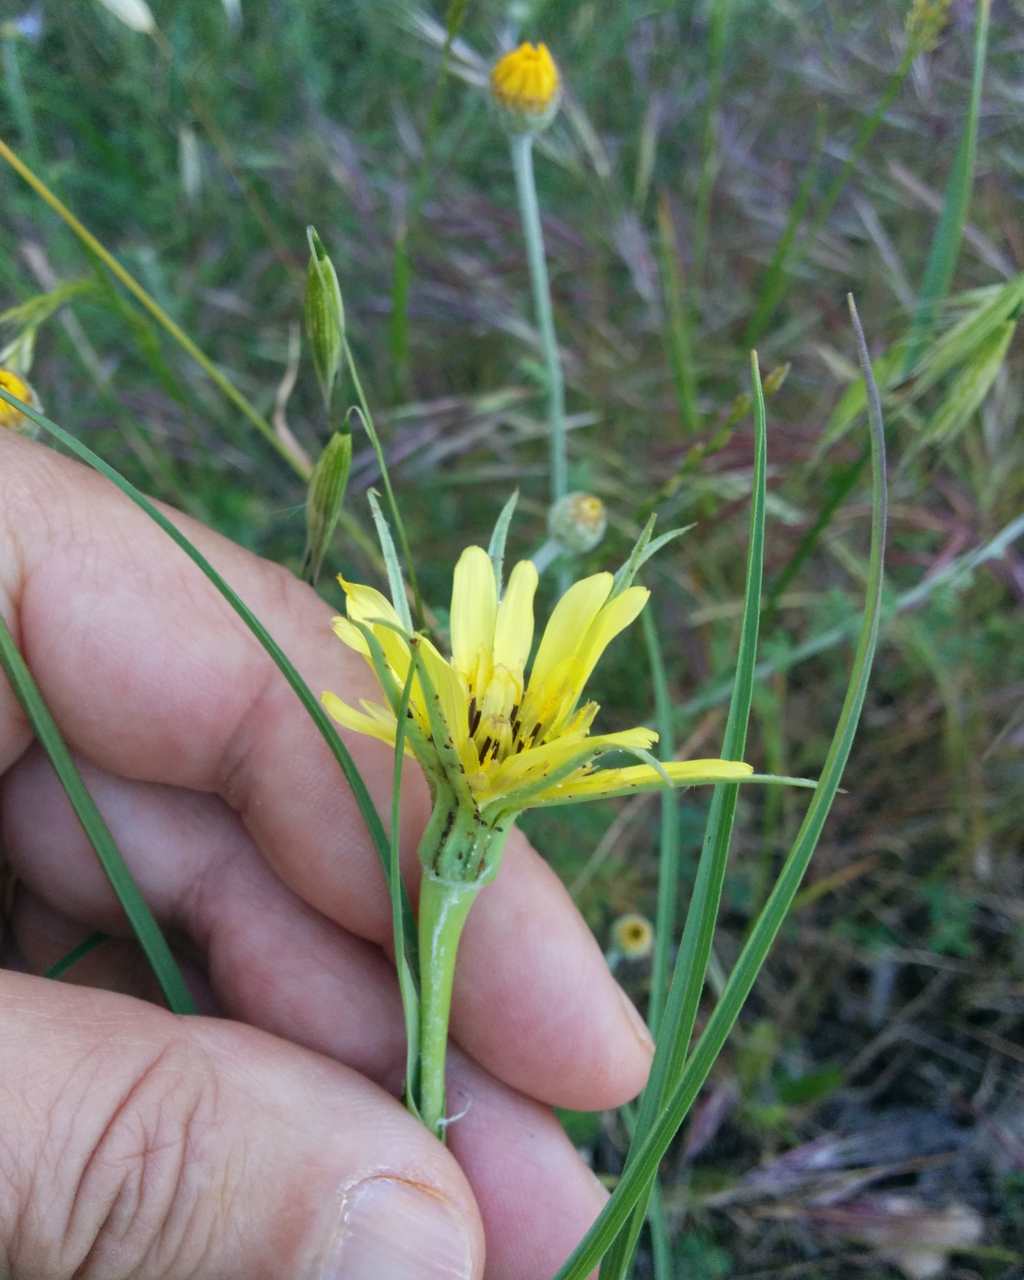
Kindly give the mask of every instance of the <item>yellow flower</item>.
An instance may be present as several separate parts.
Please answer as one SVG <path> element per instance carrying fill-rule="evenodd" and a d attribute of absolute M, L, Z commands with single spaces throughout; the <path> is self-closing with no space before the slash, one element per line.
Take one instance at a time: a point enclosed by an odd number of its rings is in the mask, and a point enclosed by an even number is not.
<path fill-rule="evenodd" d="M 491 87 L 494 100 L 504 112 L 507 120 L 514 128 L 539 129 L 548 125 L 557 110 L 560 94 L 560 78 L 558 69 L 546 45 L 525 42 L 516 49 L 504 55 L 494 66 L 491 73 Z"/>
<path fill-rule="evenodd" d="M 653 926 L 648 918 L 638 913 L 627 913 L 617 918 L 613 923 L 611 932 L 615 946 L 624 958 L 631 960 L 643 959 L 649 956 L 653 950 L 654 933 Z"/>
<path fill-rule="evenodd" d="M 621 749 L 643 754 L 657 741 L 657 734 L 644 727 L 590 736 L 599 705 L 582 699 L 584 687 L 606 647 L 640 614 L 650 594 L 645 588 L 631 586 L 616 593 L 611 573 L 598 573 L 574 583 L 554 608 L 527 676 L 534 633 L 533 605 L 538 572 L 530 560 L 516 564 L 501 598 L 490 556 L 474 545 L 463 552 L 455 568 L 450 613 L 452 654 L 447 660 L 426 637 L 407 637 L 392 604 L 376 589 L 340 579 L 347 598 L 347 617 L 333 620 L 337 637 L 365 657 L 383 685 L 388 705 L 364 700 L 358 710 L 328 691 L 321 696 L 328 712 L 340 725 L 394 744 L 399 690 L 405 687 L 413 661 L 419 665 L 410 685 L 406 743 L 434 783 L 449 787 L 489 825 L 505 822 L 525 808 L 560 804 L 659 788 L 667 781 L 677 786 L 739 780 L 753 772 L 748 764 L 713 759 L 594 769 L 599 757 Z"/>
<path fill-rule="evenodd" d="M 10 370 L 0 368 L 0 387 L 19 399 L 35 407 L 37 406 L 37 400 L 31 386 L 17 374 Z M 0 398 L 0 428 L 17 429 L 30 426 L 24 414 L 6 401 Z"/>

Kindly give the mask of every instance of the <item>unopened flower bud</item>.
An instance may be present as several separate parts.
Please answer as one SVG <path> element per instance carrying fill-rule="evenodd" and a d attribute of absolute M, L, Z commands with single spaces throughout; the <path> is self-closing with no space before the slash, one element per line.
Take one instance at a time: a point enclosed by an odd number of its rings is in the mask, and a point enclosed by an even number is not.
<path fill-rule="evenodd" d="M 352 458 L 352 439 L 350 431 L 334 432 L 315 465 L 309 483 L 306 506 L 307 532 L 307 545 L 303 568 L 304 575 L 315 585 L 341 513 Z"/>
<path fill-rule="evenodd" d="M 645 959 L 652 953 L 654 938 L 654 929 L 649 919 L 637 913 L 628 913 L 619 917 L 613 922 L 611 932 L 613 948 L 625 959 L 632 960 Z"/>
<path fill-rule="evenodd" d="M 526 42 L 503 56 L 493 67 L 491 74 L 492 97 L 505 123 L 513 132 L 524 133 L 540 132 L 550 123 L 557 111 L 561 92 L 560 77 L 557 66 L 546 45 Z"/>
<path fill-rule="evenodd" d="M 329 409 L 334 384 L 342 359 L 345 327 L 343 303 L 335 269 L 315 229 L 311 226 L 306 229 L 310 251 L 305 299 L 305 324 L 314 364 L 326 405 Z"/>
<path fill-rule="evenodd" d="M 548 529 L 550 537 L 567 551 L 578 553 L 590 551 L 599 544 L 604 535 L 607 525 L 607 515 L 605 505 L 599 497 L 583 492 L 570 492 L 550 508 L 548 516 Z"/>
<path fill-rule="evenodd" d="M 41 412 L 41 405 L 39 400 L 30 384 L 18 374 L 9 369 L 0 368 L 0 388 Z M 28 419 L 24 413 L 5 400 L 0 399 L 0 429 L 10 429 L 25 434 L 33 434 L 35 430 L 34 424 Z"/>

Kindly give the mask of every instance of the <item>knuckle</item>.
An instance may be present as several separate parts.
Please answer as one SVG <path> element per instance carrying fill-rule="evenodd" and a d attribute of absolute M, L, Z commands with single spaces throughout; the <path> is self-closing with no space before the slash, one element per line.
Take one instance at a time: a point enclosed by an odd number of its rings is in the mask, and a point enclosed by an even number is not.
<path fill-rule="evenodd" d="M 77 1280 L 102 1280 L 112 1275 L 165 1276 L 199 1273 L 228 1198 L 223 1163 L 213 1158 L 219 1110 L 216 1076 L 206 1058 L 183 1037 L 164 1044 L 111 1093 L 99 1118 L 89 1105 L 96 1074 L 73 1090 L 72 1115 L 61 1122 L 51 1117 L 48 1147 L 43 1163 L 49 1176 L 35 1179 L 35 1194 L 56 1183 L 64 1218 L 50 1199 L 44 1236 L 52 1246 L 58 1274 L 73 1274 Z"/>

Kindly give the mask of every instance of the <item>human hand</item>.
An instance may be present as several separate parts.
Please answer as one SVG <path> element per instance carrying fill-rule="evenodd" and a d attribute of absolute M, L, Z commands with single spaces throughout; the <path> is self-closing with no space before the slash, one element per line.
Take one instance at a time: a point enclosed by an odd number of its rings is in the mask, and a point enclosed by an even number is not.
<path fill-rule="evenodd" d="M 6 1093 L 0 1150 L 0 1275 L 104 1280 L 110 1276 L 401 1280 L 417 1277 L 547 1280 L 599 1211 L 604 1195 L 546 1107 L 596 1109 L 621 1104 L 642 1087 L 651 1056 L 646 1034 L 557 878 L 519 836 L 511 838 L 497 882 L 483 892 L 466 928 L 456 981 L 449 1105 L 455 1115 L 446 1152 L 395 1100 L 404 1061 L 404 1027 L 388 949 L 391 913 L 380 865 L 338 766 L 275 666 L 201 574 L 144 515 L 98 475 L 7 432 L 0 437 L 0 607 L 148 903 L 180 943 L 219 1018 L 179 1019 L 134 997 L 154 994 L 134 946 L 113 942 L 88 955 L 62 984 L 0 970 L 0 1076 Z M 32 972 L 41 972 L 93 929 L 130 937 L 119 907 L 10 688 L 0 681 L 0 812 L 4 847 L 20 882 L 12 919 L 18 945 Z M 315 691 L 329 686 L 353 701 L 366 690 L 363 667 L 331 635 L 331 609 L 285 570 L 255 557 L 183 516 L 173 517 L 269 628 Z M 412 896 L 419 875 L 414 849 L 428 809 L 423 783 L 411 772 L 403 793 L 403 859 Z M 387 748 L 355 736 L 348 741 L 380 810 L 386 812 L 392 762 Z"/>

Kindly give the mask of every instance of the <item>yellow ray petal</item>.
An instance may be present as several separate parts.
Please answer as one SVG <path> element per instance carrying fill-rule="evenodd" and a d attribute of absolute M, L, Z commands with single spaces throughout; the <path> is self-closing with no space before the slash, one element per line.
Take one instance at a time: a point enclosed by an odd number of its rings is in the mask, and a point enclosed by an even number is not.
<path fill-rule="evenodd" d="M 439 700 L 440 709 L 456 749 L 462 757 L 468 740 L 468 697 L 457 672 L 426 637 L 420 637 L 419 646 L 425 668 Z M 420 693 L 418 679 L 415 686 Z"/>
<path fill-rule="evenodd" d="M 625 590 L 602 608 L 590 627 L 577 655 L 578 669 L 580 673 L 579 689 L 585 685 L 608 645 L 627 627 L 635 620 L 648 601 L 651 592 L 644 587 L 632 587 Z"/>
<path fill-rule="evenodd" d="M 393 715 L 389 724 L 378 718 L 357 710 L 329 691 L 321 693 L 321 701 L 331 718 L 344 727 L 385 742 L 393 747 L 395 743 L 395 723 Z M 407 741 L 406 752 L 411 753 Z"/>
<path fill-rule="evenodd" d="M 546 708 L 549 718 L 546 732 L 550 736 L 560 734 L 568 718 L 573 714 L 587 682 L 608 645 L 627 627 L 633 622 L 648 601 L 650 593 L 646 588 L 638 587 L 628 589 L 602 607 L 581 639 L 576 653 L 572 659 L 553 672 L 549 684 L 549 700 Z"/>
<path fill-rule="evenodd" d="M 497 594 L 493 568 L 489 556 L 481 547 L 471 546 L 462 552 L 454 570 L 451 604 L 450 624 L 453 660 L 454 666 L 468 681 L 485 683 L 489 675 L 497 609 Z"/>
<path fill-rule="evenodd" d="M 332 619 L 332 628 L 336 636 L 348 647 L 360 654 L 365 658 L 370 660 L 370 652 L 369 647 L 362 633 L 347 618 L 337 616 Z"/>
<path fill-rule="evenodd" d="M 527 696 L 539 719 L 541 708 L 545 702 L 548 682 L 565 664 L 572 661 L 582 640 L 610 594 L 613 582 L 612 575 L 604 571 L 574 583 L 556 605 L 545 629 L 531 672 Z"/>
<path fill-rule="evenodd" d="M 505 666 L 521 679 L 532 645 L 534 626 L 533 602 L 538 582 L 538 572 L 531 560 L 517 562 L 511 574 L 502 601 L 498 607 L 493 646 L 495 666 Z"/>
<path fill-rule="evenodd" d="M 590 737 L 581 734 L 574 737 L 565 736 L 545 745 L 508 757 L 488 779 L 486 796 L 482 797 L 481 803 L 485 803 L 503 793 L 507 793 L 536 781 L 564 765 L 575 757 L 590 751 L 593 756 L 618 748 L 649 749 L 658 740 L 658 734 L 649 728 L 638 727 L 627 730 Z"/>
<path fill-rule="evenodd" d="M 628 795 L 663 788 L 664 780 L 652 766 L 640 765 L 614 769 L 608 769 L 573 777 L 545 792 L 530 802 L 531 807 L 545 806 L 593 799 Z M 664 762 L 663 767 L 674 785 L 682 787 L 693 785 L 739 781 L 753 773 L 752 766 L 745 763 L 715 759 Z"/>
<path fill-rule="evenodd" d="M 367 624 L 377 620 L 382 620 L 401 629 L 402 624 L 391 602 L 379 591 L 367 585 L 349 582 L 338 574 L 338 580 L 346 594 L 346 610 L 349 618 Z"/>
<path fill-rule="evenodd" d="M 390 708 L 362 697 L 359 702 L 360 706 L 367 715 L 378 722 L 393 728 L 395 723 L 395 716 Z"/>

